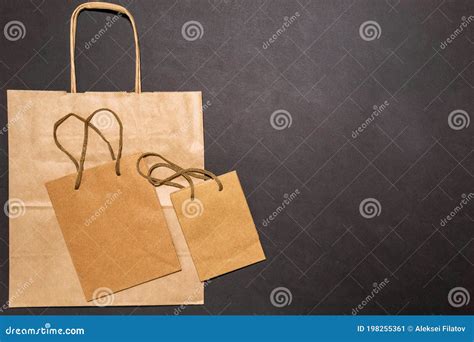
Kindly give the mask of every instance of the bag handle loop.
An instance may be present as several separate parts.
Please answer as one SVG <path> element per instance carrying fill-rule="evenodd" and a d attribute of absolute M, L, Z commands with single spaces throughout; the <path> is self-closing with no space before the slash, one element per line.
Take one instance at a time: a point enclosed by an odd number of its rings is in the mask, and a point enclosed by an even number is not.
<path fill-rule="evenodd" d="M 69 157 L 69 158 L 74 164 L 76 168 L 76 173 L 79 169 L 79 161 L 75 159 L 73 155 L 67 151 L 59 141 L 57 134 L 57 131 L 61 125 L 65 122 L 71 117 L 73 117 L 85 123 L 86 123 L 86 119 L 83 118 L 74 113 L 70 113 L 60 119 L 54 124 L 53 135 L 54 140 L 58 148 Z M 93 129 L 108 146 L 109 151 L 111 155 L 112 160 L 115 160 L 115 155 L 110 143 L 95 125 L 90 122 L 89 127 Z"/>
<path fill-rule="evenodd" d="M 191 200 L 194 200 L 195 194 L 194 184 L 191 177 L 205 180 L 212 179 L 217 183 L 219 192 L 223 190 L 223 186 L 222 183 L 216 175 L 211 172 L 204 169 L 194 168 L 187 168 L 185 169 L 170 161 L 158 153 L 148 152 L 142 154 L 138 159 L 136 165 L 138 173 L 149 181 L 153 186 L 158 187 L 163 185 L 172 186 L 178 188 L 184 188 L 184 186 L 178 183 L 173 182 L 171 181 L 179 177 L 184 177 L 189 183 L 191 191 Z M 149 157 L 158 157 L 165 161 L 153 164 L 149 169 L 145 175 L 140 167 L 141 160 Z M 152 176 L 152 173 L 160 167 L 168 168 L 174 171 L 175 173 L 164 179 L 159 179 Z"/>
<path fill-rule="evenodd" d="M 109 10 L 124 14 L 124 15 L 128 16 L 132 26 L 135 44 L 135 92 L 140 95 L 141 91 L 141 83 L 140 54 L 137 29 L 134 19 L 130 12 L 126 8 L 116 4 L 101 2 L 88 2 L 78 6 L 72 13 L 70 23 L 70 69 L 71 93 L 77 93 L 76 80 L 75 55 L 76 34 L 77 26 L 77 19 L 80 12 L 85 9 L 90 9 Z"/>
<path fill-rule="evenodd" d="M 115 171 L 118 177 L 121 175 L 120 168 L 120 160 L 122 155 L 123 143 L 123 126 L 121 120 L 115 112 L 106 108 L 102 108 L 93 112 L 90 116 L 85 119 L 74 113 L 70 113 L 58 120 L 54 125 L 53 135 L 55 143 L 60 150 L 67 155 L 74 164 L 76 168 L 77 173 L 75 185 L 75 190 L 78 190 L 81 184 L 88 144 L 89 128 L 93 129 L 107 145 L 112 159 L 116 161 L 115 166 Z M 84 123 L 84 137 L 82 150 L 80 160 L 78 161 L 74 158 L 70 152 L 66 150 L 58 140 L 57 133 L 58 128 L 71 117 L 76 118 Z M 119 125 L 119 144 L 117 154 L 115 157 L 114 151 L 110 143 L 101 132 L 91 121 L 96 114 L 103 111 L 110 112 L 115 118 Z"/>

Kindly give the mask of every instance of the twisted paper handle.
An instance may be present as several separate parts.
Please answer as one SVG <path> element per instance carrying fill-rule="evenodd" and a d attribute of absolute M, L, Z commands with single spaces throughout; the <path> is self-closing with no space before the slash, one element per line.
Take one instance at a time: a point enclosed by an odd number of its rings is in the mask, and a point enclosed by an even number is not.
<path fill-rule="evenodd" d="M 108 146 L 109 151 L 111 155 L 112 160 L 116 160 L 115 169 L 117 176 L 120 176 L 120 162 L 123 146 L 123 128 L 121 120 L 115 112 L 106 108 L 102 108 L 95 111 L 86 119 L 83 118 L 74 113 L 70 113 L 60 119 L 54 124 L 53 137 L 58 148 L 69 157 L 76 167 L 77 175 L 75 185 L 75 190 L 78 190 L 81 184 L 87 150 L 89 128 L 93 129 Z M 79 162 L 74 158 L 71 153 L 66 150 L 58 140 L 57 133 L 58 128 L 71 117 L 76 118 L 84 123 L 84 138 L 81 156 Z M 113 114 L 119 125 L 119 145 L 116 158 L 113 149 L 110 143 L 96 126 L 91 121 L 96 114 L 102 111 L 107 111 Z"/>
<path fill-rule="evenodd" d="M 136 164 L 138 173 L 149 181 L 153 186 L 158 187 L 163 185 L 172 186 L 178 188 L 184 188 L 184 186 L 172 181 L 179 177 L 185 178 L 189 183 L 191 191 L 191 199 L 194 200 L 195 194 L 194 183 L 192 178 L 196 178 L 205 180 L 212 179 L 217 183 L 219 192 L 223 190 L 223 186 L 222 183 L 216 175 L 211 172 L 204 169 L 194 168 L 187 168 L 185 169 L 167 159 L 158 153 L 148 152 L 142 154 L 138 159 Z M 141 169 L 140 164 L 142 160 L 149 157 L 158 157 L 165 161 L 156 163 L 151 166 L 145 174 Z M 175 173 L 167 178 L 161 179 L 152 176 L 153 172 L 162 167 L 173 170 Z"/>
<path fill-rule="evenodd" d="M 140 54 L 138 33 L 134 18 L 130 12 L 123 6 L 105 2 L 87 2 L 78 6 L 71 15 L 70 26 L 70 69 L 71 89 L 71 93 L 77 93 L 76 84 L 75 52 L 76 39 L 77 21 L 80 12 L 85 9 L 90 10 L 96 9 L 114 11 L 125 15 L 129 18 L 133 31 L 135 46 L 135 92 L 140 95 L 141 91 L 141 77 Z"/>

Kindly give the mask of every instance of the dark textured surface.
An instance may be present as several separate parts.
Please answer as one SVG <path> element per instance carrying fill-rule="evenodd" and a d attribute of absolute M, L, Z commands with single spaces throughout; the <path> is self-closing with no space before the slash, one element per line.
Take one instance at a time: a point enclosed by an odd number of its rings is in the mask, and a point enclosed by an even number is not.
<path fill-rule="evenodd" d="M 206 167 L 218 174 L 234 169 L 238 170 L 268 258 L 266 262 L 220 277 L 206 287 L 206 305 L 181 309 L 180 314 L 349 314 L 387 277 L 388 283 L 359 313 L 364 314 L 473 314 L 473 300 L 458 309 L 449 304 L 448 292 L 457 286 L 474 296 L 474 198 L 443 227 L 440 222 L 468 195 L 474 192 L 474 164 L 473 141 L 474 123 L 451 128 L 447 118 L 454 110 L 463 110 L 460 115 L 469 120 L 474 116 L 473 84 L 474 21 L 469 23 L 461 32 L 453 33 L 474 11 L 473 1 L 304 1 L 143 1 L 121 2 L 135 15 L 140 35 L 144 91 L 202 90 L 204 99 Z M 0 3 L 0 28 L 14 19 L 24 23 L 26 37 L 13 42 L 0 35 L 0 97 L 1 127 L 6 125 L 6 89 L 66 90 L 69 86 L 68 19 L 78 1 L 7 1 Z M 105 24 L 107 13 L 86 12 L 80 15 L 78 38 L 78 90 L 130 90 L 133 83 L 133 46 L 129 22 L 121 19 L 88 50 L 83 46 Z M 50 308 L 6 310 L 11 314 L 174 314 L 175 307 L 130 307 L 122 308 Z M 8 274 L 8 217 L 1 216 L 0 261 L 0 302 L 7 302 Z M 1 205 L 8 200 L 7 132 L 0 136 Z M 186 41 L 181 33 L 183 24 L 194 19 L 204 27 L 201 39 Z M 362 23 L 373 20 L 382 30 L 379 39 L 364 41 L 358 31 Z M 379 216 L 363 218 L 358 206 L 366 198 L 375 198 L 380 204 Z M 273 306 L 269 294 L 279 286 L 291 292 L 292 302 L 282 307 Z M 277 110 L 286 110 L 292 126 L 274 130 L 270 117 Z M 387 100 L 388 106 L 355 138 L 353 132 L 372 115 L 373 105 L 381 106 Z M 263 223 L 296 188 L 299 193 L 273 220 Z M 439 45 L 454 33 L 455 37 L 444 49 Z M 286 18 L 291 22 L 284 32 L 277 33 Z M 274 33 L 277 40 L 264 46 Z"/>

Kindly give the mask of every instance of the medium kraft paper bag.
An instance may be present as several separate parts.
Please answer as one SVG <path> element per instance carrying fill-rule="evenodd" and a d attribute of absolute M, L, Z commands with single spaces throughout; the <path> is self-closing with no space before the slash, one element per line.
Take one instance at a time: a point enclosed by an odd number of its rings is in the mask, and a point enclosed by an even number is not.
<path fill-rule="evenodd" d="M 137 171 L 144 177 L 148 179 L 151 184 L 157 187 L 164 185 L 182 188 L 171 194 L 171 200 L 180 224 L 201 281 L 207 280 L 261 261 L 265 260 L 265 255 L 252 217 L 236 171 L 229 172 L 218 177 L 212 173 L 203 169 L 193 168 L 185 169 L 155 153 L 145 153 L 137 160 Z M 147 172 L 143 172 L 140 167 L 141 160 L 153 156 L 158 157 L 166 161 L 153 164 Z M 173 169 L 174 174 L 164 179 L 155 178 L 152 173 L 161 168 Z M 186 188 L 174 181 L 178 176 L 186 179 L 190 186 Z M 195 185 L 191 178 L 204 179 L 206 180 Z"/>
<path fill-rule="evenodd" d="M 104 292 L 113 293 L 179 271 L 180 267 L 171 236 L 168 230 L 165 218 L 155 192 L 149 185 L 134 169 L 138 155 L 122 157 L 123 128 L 120 120 L 116 113 L 109 111 L 118 121 L 120 135 L 118 152 L 116 157 L 110 144 L 97 128 L 90 122 L 95 115 L 108 109 L 94 111 L 85 121 L 75 114 L 69 114 L 57 122 L 54 129 L 54 137 L 59 149 L 66 153 L 77 167 L 78 172 L 46 183 L 47 190 L 67 246 L 87 301 L 103 296 Z M 59 143 L 57 129 L 69 118 L 78 118 L 84 122 L 84 136 L 83 151 L 79 162 Z M 112 159 L 117 160 L 84 171 L 90 125 L 109 146 Z"/>
<path fill-rule="evenodd" d="M 54 123 L 66 113 L 75 113 L 84 117 L 99 108 L 109 108 L 120 114 L 126 130 L 124 156 L 151 149 L 160 150 L 172 156 L 183 165 L 204 166 L 204 157 L 201 92 L 142 92 L 140 80 L 140 53 L 138 43 L 138 35 L 133 17 L 124 7 L 108 3 L 91 2 L 80 5 L 73 13 L 71 19 L 71 91 L 7 90 L 9 130 L 9 202 L 10 206 L 9 229 L 9 307 L 93 306 L 97 303 L 86 301 L 77 275 L 44 184 L 49 181 L 77 171 L 74 166 L 56 146 L 52 137 Z M 135 40 L 136 75 L 134 92 L 77 92 L 74 58 L 75 37 L 78 14 L 85 9 L 101 9 L 119 12 L 130 19 Z M 182 269 L 172 274 L 114 294 L 114 299 L 106 304 L 114 306 L 203 304 L 204 296 L 203 286 L 199 279 L 170 200 L 171 187 L 156 188 Z M 109 151 L 101 139 L 91 135 L 87 160 L 88 166 L 93 167 L 104 163 L 109 157 Z M 65 148 L 79 155 L 78 148 L 83 142 L 83 130 L 74 125 L 66 124 L 61 129 Z M 107 112 L 97 114 L 92 122 L 106 134 L 112 136 L 118 127 Z"/>

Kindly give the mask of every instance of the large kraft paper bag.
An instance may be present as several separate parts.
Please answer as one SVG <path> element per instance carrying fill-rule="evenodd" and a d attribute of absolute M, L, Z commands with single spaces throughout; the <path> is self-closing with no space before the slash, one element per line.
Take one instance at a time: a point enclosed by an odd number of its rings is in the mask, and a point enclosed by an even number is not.
<path fill-rule="evenodd" d="M 71 16 L 71 92 L 59 91 L 39 91 L 7 90 L 9 129 L 9 202 L 10 206 L 9 235 L 9 307 L 95 306 L 95 302 L 86 302 L 79 281 L 62 235 L 44 184 L 48 181 L 75 172 L 75 168 L 56 146 L 52 137 L 54 123 L 66 114 L 72 112 L 84 117 L 100 108 L 109 108 L 120 115 L 126 131 L 127 144 L 124 148 L 124 155 L 134 154 L 144 150 L 160 150 L 173 157 L 183 165 L 196 165 L 203 168 L 204 158 L 201 92 L 162 92 L 142 93 L 140 81 L 140 58 L 135 20 L 125 8 L 112 4 L 91 2 L 79 6 Z M 74 49 L 77 16 L 82 9 L 102 9 L 116 11 L 128 16 L 132 25 L 136 46 L 136 69 L 135 92 L 95 92 L 77 93 L 74 62 Z M 107 304 L 116 306 L 202 304 L 204 299 L 204 290 L 198 276 L 169 198 L 170 189 L 161 186 L 157 191 L 181 266 L 181 271 L 114 294 L 113 300 L 108 300 Z M 62 130 L 64 147 L 78 155 L 83 139 L 83 131 L 75 125 L 63 125 Z M 93 167 L 103 163 L 110 155 L 102 140 L 92 138 L 89 142 L 88 166 Z M 117 129 L 111 116 L 105 113 L 96 117 L 93 123 L 112 138 Z M 112 143 L 117 143 L 116 139 L 109 138 Z"/>

